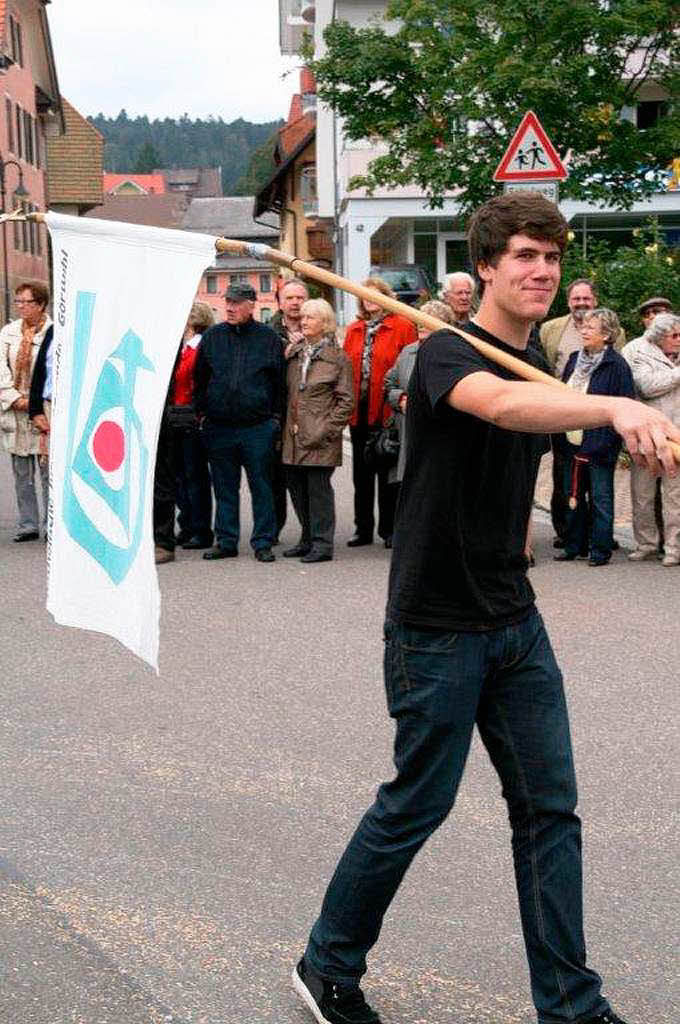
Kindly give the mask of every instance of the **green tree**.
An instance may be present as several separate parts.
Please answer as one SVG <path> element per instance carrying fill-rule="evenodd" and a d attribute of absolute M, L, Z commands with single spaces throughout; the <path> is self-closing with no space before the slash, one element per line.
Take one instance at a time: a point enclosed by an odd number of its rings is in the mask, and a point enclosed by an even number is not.
<path fill-rule="evenodd" d="M 136 167 L 141 148 L 150 142 L 157 152 L 153 166 L 168 169 L 182 167 L 221 167 L 224 195 L 233 194 L 234 185 L 246 172 L 251 154 L 256 148 L 264 143 L 279 126 L 280 122 L 254 124 L 240 118 L 228 124 L 218 117 L 192 120 L 186 113 L 179 119 L 166 118 L 149 121 L 147 116 L 129 118 L 125 110 L 121 110 L 116 118 L 107 118 L 102 113 L 90 119 L 105 138 L 104 162 L 107 170 L 117 172 L 127 172 Z"/>
<path fill-rule="evenodd" d="M 154 144 L 148 141 L 143 143 L 138 152 L 136 163 L 134 169 L 135 173 L 147 174 L 153 172 L 155 169 L 160 167 L 160 159 Z"/>
<path fill-rule="evenodd" d="M 417 184 L 437 207 L 446 191 L 458 190 L 463 211 L 472 209 L 498 190 L 491 177 L 524 112 L 533 108 L 564 158 L 569 154 L 569 176 L 561 194 L 624 208 L 655 190 L 659 174 L 680 151 L 678 35 L 678 0 L 569 0 L 413 0 L 389 0 L 384 21 L 357 30 L 344 21 L 331 24 L 325 31 L 326 54 L 310 64 L 316 77 L 319 96 L 341 114 L 348 139 L 381 139 L 387 147 L 351 185 L 369 188 Z M 661 87 L 670 100 L 657 123 L 642 130 L 624 116 L 645 82 Z"/>
<path fill-rule="evenodd" d="M 255 195 L 273 174 L 275 170 L 274 152 L 279 132 L 275 132 L 261 145 L 252 152 L 246 172 L 237 182 L 234 188 L 234 195 Z"/>

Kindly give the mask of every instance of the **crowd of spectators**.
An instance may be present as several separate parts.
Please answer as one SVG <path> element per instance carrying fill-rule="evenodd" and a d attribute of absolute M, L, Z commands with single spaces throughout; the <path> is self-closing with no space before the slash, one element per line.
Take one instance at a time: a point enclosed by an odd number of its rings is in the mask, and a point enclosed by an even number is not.
<path fill-rule="evenodd" d="M 332 307 L 324 299 L 310 299 L 305 283 L 295 277 L 281 283 L 278 313 L 268 326 L 252 319 L 256 296 L 249 284 L 230 284 L 225 296 L 225 322 L 215 325 L 211 308 L 194 302 L 178 350 L 160 430 L 154 489 L 154 534 L 157 563 L 174 561 L 176 546 L 201 550 L 209 562 L 239 555 L 241 473 L 245 471 L 254 513 L 250 544 L 258 562 L 273 563 L 290 496 L 301 529 L 298 542 L 281 553 L 309 564 L 333 559 L 336 516 L 331 476 L 343 457 L 343 431 L 349 427 L 354 491 L 354 529 L 348 547 L 373 544 L 376 534 L 390 549 L 397 496 L 405 465 L 408 387 L 419 345 L 430 331 L 363 298 L 340 346 Z M 599 306 L 595 283 L 578 278 L 567 285 L 568 314 L 537 325 L 532 344 L 542 345 L 546 369 L 570 388 L 597 395 L 624 396 L 655 405 L 680 425 L 680 320 L 665 297 L 649 297 L 639 308 L 643 333 L 627 343 L 615 311 Z M 15 542 L 33 541 L 46 534 L 53 324 L 48 314 L 49 294 L 44 285 L 25 281 L 15 291 L 17 318 L 0 330 L 0 419 L 4 447 L 11 455 L 18 513 Z M 591 566 L 605 566 L 618 546 L 614 538 L 614 473 L 622 458 L 620 437 L 610 428 L 576 430 L 552 436 L 553 480 L 551 510 L 557 561 L 587 558 Z M 680 477 L 658 479 L 634 464 L 629 466 L 635 548 L 627 556 L 633 562 L 659 556 L 664 566 L 680 565 Z M 421 309 L 444 323 L 464 328 L 475 312 L 475 279 L 458 271 L 447 276 L 440 301 L 430 300 Z M 362 283 L 383 295 L 393 294 L 385 281 L 373 276 Z M 37 480 L 41 480 L 42 508 L 39 512 Z"/>

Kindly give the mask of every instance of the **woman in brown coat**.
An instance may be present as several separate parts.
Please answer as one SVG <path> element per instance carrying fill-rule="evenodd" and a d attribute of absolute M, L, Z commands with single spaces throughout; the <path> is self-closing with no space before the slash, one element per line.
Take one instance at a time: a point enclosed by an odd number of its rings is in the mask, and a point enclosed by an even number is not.
<path fill-rule="evenodd" d="M 354 399 L 351 363 L 335 340 L 335 316 L 330 305 L 322 298 L 305 301 L 301 310 L 301 328 L 303 340 L 295 345 L 290 354 L 287 373 L 288 401 L 283 438 L 282 457 L 292 501 L 302 529 L 301 540 L 293 547 L 283 552 L 284 557 L 299 557 L 306 563 L 332 560 L 335 525 L 335 508 L 331 477 L 335 467 L 342 464 L 342 433 L 353 411 Z"/>

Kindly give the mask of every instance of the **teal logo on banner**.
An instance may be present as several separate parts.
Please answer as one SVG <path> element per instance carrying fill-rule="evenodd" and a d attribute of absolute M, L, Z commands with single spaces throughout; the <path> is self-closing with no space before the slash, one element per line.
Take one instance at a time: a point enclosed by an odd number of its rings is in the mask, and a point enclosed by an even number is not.
<path fill-rule="evenodd" d="M 130 569 L 141 543 L 149 452 L 144 442 L 142 423 L 134 405 L 135 385 L 138 370 L 154 371 L 154 366 L 144 353 L 142 339 L 129 329 L 106 359 L 96 384 L 84 426 L 76 433 L 77 424 L 82 421 L 81 404 L 89 398 L 83 394 L 86 363 L 91 336 L 96 293 L 78 292 L 76 300 L 73 364 L 63 506 L 64 523 L 71 537 L 103 568 L 114 583 L 119 585 Z"/>

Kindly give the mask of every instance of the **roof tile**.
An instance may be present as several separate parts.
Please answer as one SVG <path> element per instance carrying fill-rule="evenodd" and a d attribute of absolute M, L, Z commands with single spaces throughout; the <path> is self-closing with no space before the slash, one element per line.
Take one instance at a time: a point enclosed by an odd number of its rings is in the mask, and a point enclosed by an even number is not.
<path fill-rule="evenodd" d="M 83 206 L 93 206 L 102 202 L 102 169 L 104 140 L 99 131 L 62 96 L 62 106 L 66 129 L 64 134 L 47 140 L 47 177 L 49 204 L 75 204 Z"/>

